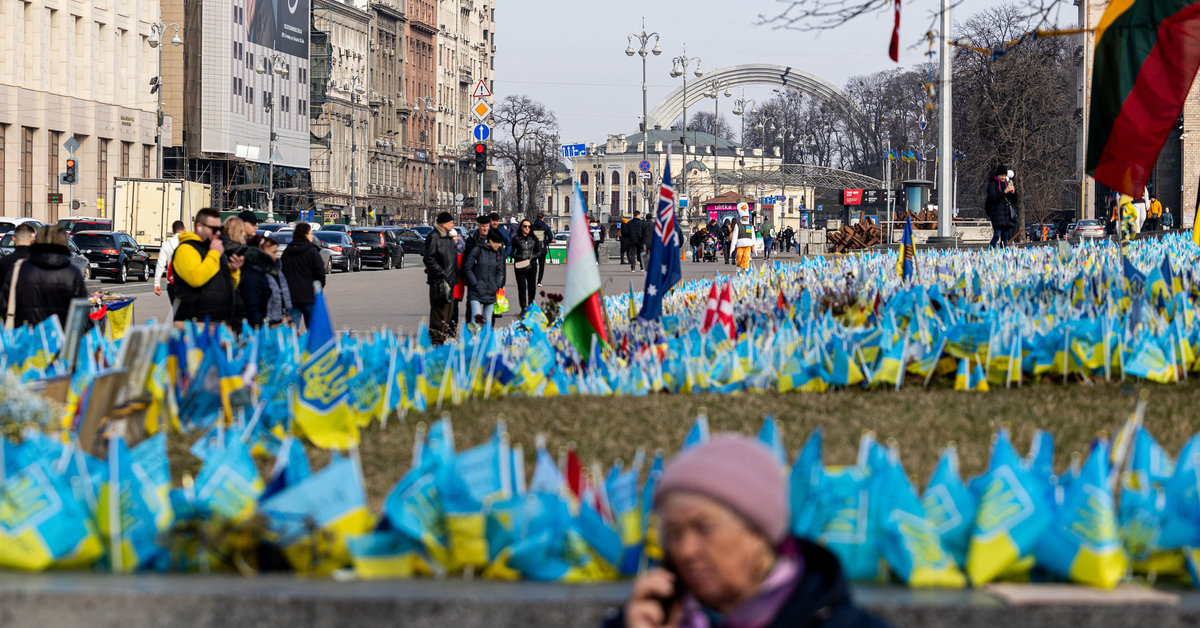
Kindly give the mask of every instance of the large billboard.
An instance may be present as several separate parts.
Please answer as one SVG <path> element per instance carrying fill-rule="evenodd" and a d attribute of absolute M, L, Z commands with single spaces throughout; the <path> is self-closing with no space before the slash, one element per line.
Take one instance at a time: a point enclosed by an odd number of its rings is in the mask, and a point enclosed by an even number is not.
<path fill-rule="evenodd" d="M 200 94 L 201 110 L 200 145 L 203 152 L 227 155 L 263 164 L 271 161 L 270 127 L 273 114 L 276 133 L 276 151 L 273 162 L 279 167 L 309 168 L 309 114 L 307 105 L 310 95 L 308 80 L 310 0 L 245 0 L 244 12 L 233 0 L 204 0 L 202 7 L 203 36 L 200 73 L 201 87 Z M 263 59 L 280 56 L 278 67 L 286 68 L 286 74 L 273 72 L 257 73 Z"/>
<path fill-rule="evenodd" d="M 250 42 L 292 56 L 307 58 L 309 43 L 309 21 L 310 11 L 309 0 L 247 0 L 246 6 L 247 16 L 248 38 Z"/>

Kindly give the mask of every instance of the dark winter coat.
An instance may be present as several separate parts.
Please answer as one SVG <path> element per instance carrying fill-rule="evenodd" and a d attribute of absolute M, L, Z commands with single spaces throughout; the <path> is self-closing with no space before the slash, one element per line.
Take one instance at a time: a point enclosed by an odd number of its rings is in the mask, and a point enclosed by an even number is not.
<path fill-rule="evenodd" d="M 206 264 L 211 261 L 209 244 L 201 240 L 193 233 L 182 233 L 172 260 L 172 267 L 176 277 L 175 284 L 177 306 L 173 320 L 179 321 L 190 320 L 232 323 L 237 320 L 238 304 L 237 284 L 240 279 L 240 272 L 230 269 L 228 255 L 218 255 L 219 267 L 214 274 L 202 281 L 192 276 L 191 265 L 196 264 Z M 195 256 L 181 254 L 186 249 L 194 250 Z"/>
<path fill-rule="evenodd" d="M 427 278 L 427 284 L 433 285 L 439 282 L 445 282 L 452 286 L 458 283 L 458 270 L 457 266 L 458 252 L 457 246 L 452 234 L 448 232 L 444 234 L 436 228 L 426 236 L 423 252 L 423 261 Z"/>
<path fill-rule="evenodd" d="M 655 224 L 654 220 L 642 220 L 640 226 L 641 232 L 638 239 L 638 243 L 642 248 L 647 249 L 651 246 L 654 236 L 654 228 Z"/>
<path fill-rule="evenodd" d="M 544 249 L 541 240 L 532 234 L 528 235 L 517 234 L 513 239 L 511 256 L 516 261 L 531 260 L 540 256 Z"/>
<path fill-rule="evenodd" d="M 1015 208 L 1017 204 L 1017 193 L 1005 193 L 1001 183 L 994 178 L 987 184 L 985 207 L 987 217 L 995 229 L 1008 229 L 1016 226 L 1009 211 L 1009 203 Z"/>
<path fill-rule="evenodd" d="M 245 251 L 245 261 L 242 268 L 238 291 L 241 298 L 245 319 L 257 328 L 264 322 L 277 323 L 282 321 L 286 312 L 292 308 L 286 282 L 279 268 L 278 262 L 270 255 L 256 248 L 248 247 Z"/>
<path fill-rule="evenodd" d="M 553 241 L 554 236 L 554 232 L 546 222 L 542 220 L 535 220 L 532 225 L 532 232 L 536 233 L 540 231 L 543 235 L 542 242 L 543 243 L 543 254 Z"/>
<path fill-rule="evenodd" d="M 643 220 L 639 218 L 633 218 L 622 226 L 621 247 L 627 249 L 636 248 L 641 245 L 642 229 Z"/>
<path fill-rule="evenodd" d="M 30 254 L 30 246 L 16 246 L 12 253 L 0 258 L 0 280 L 8 276 L 16 262 L 21 259 L 27 259 Z"/>
<path fill-rule="evenodd" d="M 798 584 L 780 611 L 768 625 L 769 628 L 886 628 L 889 624 L 854 605 L 839 561 L 830 551 L 816 544 L 796 539 L 797 548 L 803 556 L 803 571 Z M 619 611 L 603 623 L 604 628 L 623 628 L 625 624 L 623 611 Z"/>
<path fill-rule="evenodd" d="M 294 306 L 310 305 L 316 302 L 313 281 L 319 281 L 322 286 L 326 284 L 325 264 L 317 245 L 306 240 L 294 241 L 281 253 L 281 267 L 289 287 L 291 300 Z"/>
<path fill-rule="evenodd" d="M 473 248 L 468 257 L 463 260 L 463 271 L 468 289 L 468 301 L 476 301 L 485 305 L 495 303 L 497 291 L 505 285 L 506 275 L 506 269 L 503 248 L 497 251 L 493 251 L 490 246 L 479 245 Z"/>
<path fill-rule="evenodd" d="M 65 324 L 72 298 L 86 298 L 87 294 L 82 273 L 70 263 L 70 250 L 64 246 L 45 244 L 35 244 L 29 248 L 29 256 L 20 268 L 17 278 L 14 326 L 37 325 L 50 316 L 58 316 L 60 324 Z M 11 271 L 0 283 L 0 315 L 6 315 L 12 276 Z"/>

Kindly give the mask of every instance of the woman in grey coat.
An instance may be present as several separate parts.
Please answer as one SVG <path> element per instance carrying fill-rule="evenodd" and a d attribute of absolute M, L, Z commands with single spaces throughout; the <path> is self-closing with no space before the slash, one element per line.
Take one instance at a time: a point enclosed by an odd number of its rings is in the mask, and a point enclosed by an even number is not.
<path fill-rule="evenodd" d="M 477 246 L 472 249 L 463 263 L 462 270 L 466 281 L 471 318 L 478 325 L 491 322 L 497 293 L 506 283 L 506 270 L 504 253 L 505 239 L 498 231 L 493 230 L 488 233 L 486 246 Z"/>

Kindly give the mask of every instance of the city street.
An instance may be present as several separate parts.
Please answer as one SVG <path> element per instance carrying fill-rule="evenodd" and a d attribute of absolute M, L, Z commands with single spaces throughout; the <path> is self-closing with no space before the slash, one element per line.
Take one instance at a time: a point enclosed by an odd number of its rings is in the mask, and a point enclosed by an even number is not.
<path fill-rule="evenodd" d="M 384 327 L 407 332 L 415 331 L 421 319 L 428 316 L 428 295 L 423 267 L 418 256 L 406 255 L 403 269 L 388 270 L 366 269 L 357 273 L 334 272 L 327 280 L 326 296 L 334 324 L 339 329 L 367 330 Z M 169 304 L 165 293 L 157 297 L 153 294 L 152 281 L 144 283 L 134 282 L 122 285 L 92 281 L 87 283 L 90 291 L 100 290 L 137 297 L 133 321 L 163 320 L 170 316 Z M 634 291 L 640 292 L 644 284 L 644 273 L 631 273 L 626 265 L 616 264 L 615 260 L 600 265 L 604 292 L 611 293 L 628 291 L 632 281 Z M 695 263 L 688 261 L 682 264 L 683 280 L 714 276 L 718 273 L 729 274 L 735 267 L 722 263 Z M 566 265 L 547 265 L 542 290 L 561 294 L 565 287 Z M 508 297 L 514 314 L 519 308 L 514 275 L 510 263 L 507 284 Z M 797 258 L 793 255 L 779 255 L 784 260 Z M 753 260 L 752 265 L 759 265 L 762 260 Z M 511 315 L 501 320 L 512 322 Z"/>

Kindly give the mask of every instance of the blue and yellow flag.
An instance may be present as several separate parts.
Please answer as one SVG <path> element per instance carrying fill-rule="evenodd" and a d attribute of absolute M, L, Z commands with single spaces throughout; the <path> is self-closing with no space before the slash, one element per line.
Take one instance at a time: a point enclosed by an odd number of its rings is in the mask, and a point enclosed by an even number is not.
<path fill-rule="evenodd" d="M 291 407 L 294 418 L 293 428 L 304 435 L 315 445 L 322 448 L 347 450 L 359 442 L 358 413 L 352 406 L 350 386 L 356 371 L 348 356 L 344 356 L 333 333 L 323 293 L 317 293 L 312 320 L 313 325 L 308 334 L 308 356 L 299 371 L 299 381 L 293 391 Z"/>
<path fill-rule="evenodd" d="M 916 251 L 913 236 L 912 214 L 907 214 L 900 248 L 898 254 L 896 269 L 896 275 L 906 282 L 912 280 L 915 276 L 915 263 Z"/>

